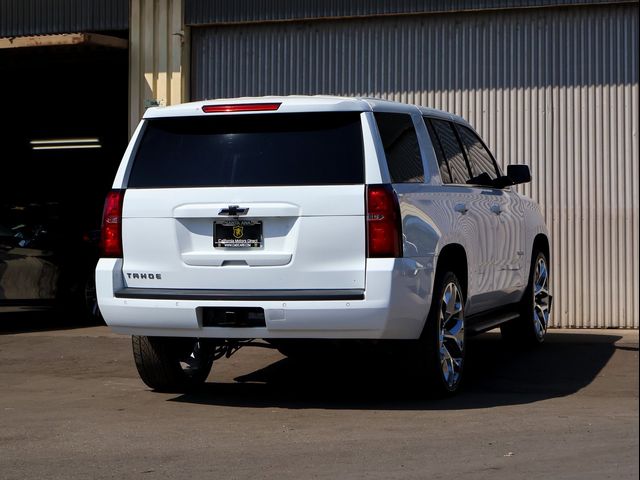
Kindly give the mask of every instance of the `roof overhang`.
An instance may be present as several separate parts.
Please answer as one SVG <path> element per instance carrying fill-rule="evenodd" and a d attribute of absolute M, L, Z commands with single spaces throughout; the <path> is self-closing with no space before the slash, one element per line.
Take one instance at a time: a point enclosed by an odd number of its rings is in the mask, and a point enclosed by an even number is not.
<path fill-rule="evenodd" d="M 81 45 L 107 47 L 118 49 L 124 49 L 128 48 L 128 40 L 117 37 L 93 33 L 69 33 L 65 34 L 40 35 L 32 36 L 8 37 L 0 38 L 0 49 L 21 48 L 45 47 L 68 46 L 77 46 Z"/>

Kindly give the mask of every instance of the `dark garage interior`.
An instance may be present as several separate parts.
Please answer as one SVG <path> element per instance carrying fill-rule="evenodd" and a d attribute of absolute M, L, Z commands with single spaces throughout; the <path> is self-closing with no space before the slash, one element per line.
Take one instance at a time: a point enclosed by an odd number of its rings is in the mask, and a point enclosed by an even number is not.
<path fill-rule="evenodd" d="M 128 140 L 127 129 L 128 101 L 128 48 L 81 44 L 73 45 L 0 49 L 0 83 L 4 93 L 0 201 L 0 311 L 48 307 L 62 304 L 77 307 L 77 314 L 95 316 L 98 311 L 93 303 L 92 272 L 96 261 L 102 205 Z"/>

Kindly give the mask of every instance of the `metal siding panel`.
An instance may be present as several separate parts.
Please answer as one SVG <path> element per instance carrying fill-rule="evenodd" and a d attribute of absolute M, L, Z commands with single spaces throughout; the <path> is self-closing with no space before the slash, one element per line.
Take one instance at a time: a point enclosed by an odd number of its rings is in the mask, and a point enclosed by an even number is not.
<path fill-rule="evenodd" d="M 129 48 L 129 93 L 130 99 L 129 132 L 133 133 L 145 110 L 152 103 L 164 106 L 180 103 L 186 101 L 184 85 L 183 44 L 182 0 L 132 0 L 131 9 L 131 24 Z"/>
<path fill-rule="evenodd" d="M 22 36 L 43 34 L 70 33 L 81 31 L 98 31 L 125 30 L 129 28 L 129 0 L 93 0 L 89 2 L 81 0 L 0 0 L 0 37 Z"/>
<path fill-rule="evenodd" d="M 325 18 L 341 18 L 350 17 L 460 11 L 474 11 L 478 10 L 582 5 L 610 3 L 622 3 L 619 1 L 607 0 L 460 0 L 453 2 L 449 0 L 399 0 L 382 2 L 378 0 L 336 0 L 329 2 L 320 2 L 316 0 L 248 0 L 185 0 L 185 23 L 190 26 L 213 24 L 279 21 Z M 625 3 L 634 3 L 634 0 Z"/>
<path fill-rule="evenodd" d="M 557 10 L 535 10 L 370 19 L 192 29 L 192 98 L 196 99 L 252 95 L 323 94 L 374 96 L 443 108 L 468 118 L 484 137 L 504 167 L 510 162 L 531 164 L 534 182 L 519 188 L 540 202 L 551 233 L 554 276 L 554 325 L 566 327 L 607 327 L 638 328 L 638 182 L 638 19 L 635 5 Z"/>

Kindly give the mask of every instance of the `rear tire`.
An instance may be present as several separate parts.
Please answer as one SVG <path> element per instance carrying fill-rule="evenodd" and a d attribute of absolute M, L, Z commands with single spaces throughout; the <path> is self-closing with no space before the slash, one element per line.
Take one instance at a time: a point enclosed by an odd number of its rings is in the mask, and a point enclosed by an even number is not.
<path fill-rule="evenodd" d="M 97 325 L 104 324 L 104 320 L 100 312 L 97 300 L 95 281 L 95 264 L 87 263 L 87 267 L 80 270 L 69 272 L 64 272 L 58 287 L 57 307 L 62 315 L 69 316 L 73 322 L 80 322 L 86 325 Z"/>
<path fill-rule="evenodd" d="M 463 291 L 455 274 L 450 271 L 437 274 L 433 294 L 431 307 L 428 315 L 419 350 L 423 359 L 423 366 L 426 372 L 429 391 L 437 396 L 449 396 L 457 393 L 462 385 L 465 355 L 464 300 Z"/>
<path fill-rule="evenodd" d="M 83 289 L 83 313 L 88 322 L 92 324 L 104 324 L 104 320 L 101 314 L 97 300 L 97 296 L 94 273 L 95 272 L 91 271 L 84 282 Z"/>
<path fill-rule="evenodd" d="M 164 392 L 185 392 L 200 387 L 206 380 L 213 365 L 213 353 L 209 347 L 196 338 L 151 337 L 143 336 L 132 336 L 132 343 L 134 359 L 140 377 L 145 384 L 154 390 Z"/>
<path fill-rule="evenodd" d="M 547 257 L 543 251 L 537 249 L 533 251 L 528 285 L 519 306 L 520 316 L 500 326 L 503 339 L 516 344 L 528 346 L 535 346 L 543 343 L 547 330 L 549 321 L 551 298 L 549 291 L 549 283 L 550 273 Z"/>

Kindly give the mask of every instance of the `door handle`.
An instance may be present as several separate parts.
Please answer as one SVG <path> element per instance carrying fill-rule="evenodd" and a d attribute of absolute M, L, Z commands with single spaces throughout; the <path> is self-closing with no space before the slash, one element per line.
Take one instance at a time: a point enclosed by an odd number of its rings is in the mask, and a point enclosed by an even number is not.
<path fill-rule="evenodd" d="M 492 204 L 490 208 L 491 212 L 492 212 L 497 215 L 501 214 L 502 213 L 502 209 L 500 205 L 498 204 Z"/>
<path fill-rule="evenodd" d="M 454 211 L 459 212 L 457 213 L 466 214 L 468 211 L 468 207 L 465 205 L 467 204 L 459 203 L 454 206 Z"/>

